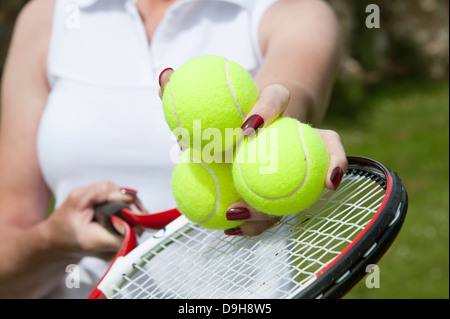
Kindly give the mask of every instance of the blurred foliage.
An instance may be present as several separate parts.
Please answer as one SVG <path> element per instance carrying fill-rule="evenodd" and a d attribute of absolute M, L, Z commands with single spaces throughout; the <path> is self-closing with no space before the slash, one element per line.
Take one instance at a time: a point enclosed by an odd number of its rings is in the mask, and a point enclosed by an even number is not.
<path fill-rule="evenodd" d="M 343 58 L 341 71 L 336 82 L 329 111 L 330 116 L 355 116 L 372 88 L 384 82 L 406 79 L 413 79 L 435 81 L 448 79 L 449 69 L 449 0 L 328 0 L 335 10 L 341 22 L 344 35 L 345 53 Z M 380 12 L 380 28 L 368 28 L 365 21 L 371 12 L 365 12 L 368 4 L 376 4 Z"/>

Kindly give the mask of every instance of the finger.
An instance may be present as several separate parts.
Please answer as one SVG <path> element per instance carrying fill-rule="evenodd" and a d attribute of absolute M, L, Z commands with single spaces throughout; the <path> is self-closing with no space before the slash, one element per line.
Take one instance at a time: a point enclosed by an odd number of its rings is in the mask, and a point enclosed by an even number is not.
<path fill-rule="evenodd" d="M 241 230 L 242 234 L 242 236 L 257 236 L 261 234 L 267 230 L 275 225 L 279 220 L 279 218 L 273 218 L 268 220 L 262 221 L 252 221 L 246 222 L 243 224 L 239 226 Z"/>
<path fill-rule="evenodd" d="M 232 235 L 255 236 L 260 234 L 277 223 L 282 217 L 269 215 L 258 211 L 253 208 L 244 201 L 239 201 L 241 202 L 236 202 L 229 206 L 226 214 L 227 220 L 232 221 L 244 221 L 244 223 L 238 227 L 231 229 L 225 230 L 225 235 Z"/>
<path fill-rule="evenodd" d="M 90 191 L 90 195 L 87 195 L 91 197 L 90 205 L 94 205 L 106 202 L 115 201 L 119 201 L 128 203 L 133 202 L 136 198 L 136 194 L 129 191 L 129 189 L 125 189 L 109 181 L 105 181 L 94 185 Z"/>
<path fill-rule="evenodd" d="M 331 190 L 336 190 L 340 183 L 344 174 L 347 169 L 348 164 L 346 155 L 345 150 L 342 144 L 339 134 L 334 131 L 317 129 L 316 130 L 322 138 L 329 153 L 330 159 L 329 169 L 328 169 L 325 183 L 325 187 Z"/>
<path fill-rule="evenodd" d="M 70 194 L 68 199 L 69 205 L 73 207 L 78 210 L 82 210 L 93 207 L 94 205 L 109 201 L 118 201 L 129 202 L 133 201 L 135 197 L 125 192 L 122 192 L 120 187 L 110 181 L 103 181 L 87 186 L 77 188 Z"/>
<path fill-rule="evenodd" d="M 253 208 L 247 203 L 244 201 L 240 201 L 234 203 L 229 206 L 227 210 L 226 215 L 227 220 L 232 221 L 262 221 L 270 219 L 274 217 L 258 211 Z"/>
<path fill-rule="evenodd" d="M 86 226 L 85 230 L 83 234 L 82 238 L 80 238 L 80 244 L 84 251 L 88 253 L 96 253 L 94 254 L 103 253 L 108 253 L 115 252 L 119 249 L 121 245 L 123 240 L 123 236 L 109 231 L 98 223 L 93 222 Z"/>
<path fill-rule="evenodd" d="M 225 235 L 229 235 L 240 236 L 238 235 L 247 236 L 257 236 L 261 234 L 268 229 L 275 225 L 279 221 L 279 217 L 261 221 L 248 221 L 235 228 L 226 230 L 224 232 Z"/>
<path fill-rule="evenodd" d="M 265 127 L 271 123 L 283 113 L 289 103 L 290 97 L 290 93 L 288 89 L 281 85 L 277 84 L 266 86 L 260 93 L 260 97 L 244 120 L 243 124 L 241 127 L 245 135 L 250 136 L 257 130 Z"/>
<path fill-rule="evenodd" d="M 159 94 L 160 98 L 162 98 L 163 92 L 165 85 L 169 82 L 170 78 L 170 77 L 174 71 L 172 68 L 166 68 L 160 73 L 159 78 L 159 83 L 160 87 L 159 90 Z"/>
<path fill-rule="evenodd" d="M 138 197 L 138 193 L 136 190 L 122 187 L 120 190 L 122 194 L 124 194 L 129 195 L 133 197 L 133 201 L 129 203 L 128 202 L 130 208 L 133 213 L 138 214 L 148 214 L 147 210 L 144 206 L 141 201 Z"/>

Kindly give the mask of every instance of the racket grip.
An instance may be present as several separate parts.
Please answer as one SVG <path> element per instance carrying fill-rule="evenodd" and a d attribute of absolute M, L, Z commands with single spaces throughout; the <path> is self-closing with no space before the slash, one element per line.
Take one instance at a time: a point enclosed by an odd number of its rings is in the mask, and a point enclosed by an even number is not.
<path fill-rule="evenodd" d="M 122 202 L 104 202 L 106 203 L 99 204 L 95 206 L 94 221 L 96 221 L 110 231 L 114 233 L 119 233 L 113 225 L 111 219 L 112 216 L 116 216 L 123 219 L 122 214 L 122 209 L 129 209 L 128 205 Z"/>

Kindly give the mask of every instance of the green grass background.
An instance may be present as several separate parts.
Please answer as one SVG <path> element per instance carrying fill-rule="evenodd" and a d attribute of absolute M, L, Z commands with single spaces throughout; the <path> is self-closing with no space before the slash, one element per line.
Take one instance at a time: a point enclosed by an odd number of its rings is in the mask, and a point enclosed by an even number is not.
<path fill-rule="evenodd" d="M 364 97 L 353 104 L 349 103 L 343 113 L 331 103 L 331 109 L 323 127 L 335 130 L 339 133 L 348 155 L 357 155 L 370 157 L 379 160 L 398 173 L 407 188 L 409 199 L 408 213 L 402 230 L 391 248 L 378 264 L 380 272 L 380 288 L 367 288 L 364 279 L 344 298 L 422 298 L 449 298 L 449 112 L 449 82 L 426 82 L 419 80 L 403 81 L 386 83 L 369 88 L 364 93 Z"/>

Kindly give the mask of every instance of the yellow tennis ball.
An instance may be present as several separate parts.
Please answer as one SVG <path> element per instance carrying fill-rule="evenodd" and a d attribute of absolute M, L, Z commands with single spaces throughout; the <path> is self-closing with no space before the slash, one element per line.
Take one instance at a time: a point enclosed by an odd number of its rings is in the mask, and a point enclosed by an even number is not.
<path fill-rule="evenodd" d="M 185 63 L 172 74 L 164 89 L 162 99 L 165 118 L 169 126 L 182 144 L 194 148 L 201 148 L 210 143 L 210 147 L 214 150 L 222 152 L 232 147 L 238 139 L 242 138 L 242 131 L 238 129 L 258 98 L 258 93 L 255 83 L 247 71 L 238 64 L 218 56 L 200 56 Z"/>
<path fill-rule="evenodd" d="M 180 212 L 193 222 L 198 223 L 202 226 L 209 229 L 218 229 L 222 230 L 229 229 L 239 226 L 242 222 L 227 221 L 226 216 L 226 212 L 229 205 L 242 199 L 237 192 L 234 187 L 231 171 L 231 163 L 221 163 L 215 162 L 207 163 L 203 161 L 199 151 L 191 149 L 188 149 L 181 155 L 179 164 L 175 167 L 172 177 L 172 187 L 174 198 Z"/>
<path fill-rule="evenodd" d="M 242 143 L 238 146 L 232 169 L 234 182 L 237 190 L 244 200 L 257 210 L 273 215 L 285 215 L 295 213 L 305 209 L 315 202 L 324 190 L 325 180 L 329 164 L 329 156 L 326 148 L 321 138 L 313 128 L 292 118 L 284 117 L 278 119 L 262 131 L 255 137 L 245 138 Z"/>

